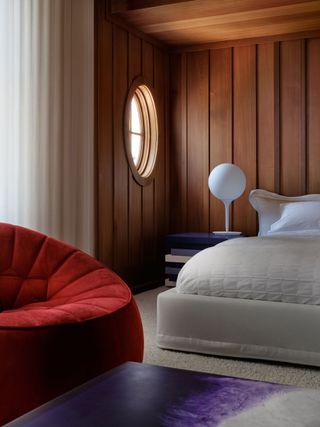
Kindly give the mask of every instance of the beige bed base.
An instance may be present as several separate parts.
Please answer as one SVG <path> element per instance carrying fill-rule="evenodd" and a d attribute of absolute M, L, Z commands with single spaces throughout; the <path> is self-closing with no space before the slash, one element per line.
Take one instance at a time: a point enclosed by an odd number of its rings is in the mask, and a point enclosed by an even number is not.
<path fill-rule="evenodd" d="M 175 288 L 159 294 L 157 304 L 157 345 L 162 348 L 214 355 L 271 360 L 310 365 L 320 366 L 320 306 L 228 298 L 196 295 L 178 294 Z"/>

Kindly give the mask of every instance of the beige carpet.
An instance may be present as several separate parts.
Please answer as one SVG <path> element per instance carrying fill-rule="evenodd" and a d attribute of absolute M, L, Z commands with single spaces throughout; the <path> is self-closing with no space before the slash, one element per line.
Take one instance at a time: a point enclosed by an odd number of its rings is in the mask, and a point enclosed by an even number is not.
<path fill-rule="evenodd" d="M 145 342 L 145 347 L 144 362 L 152 364 L 218 374 L 232 376 L 247 378 L 286 384 L 291 384 L 304 387 L 320 388 L 320 368 L 314 368 L 285 364 L 266 362 L 261 362 L 209 356 L 165 350 L 158 348 L 155 341 L 156 327 L 156 300 L 158 293 L 165 291 L 167 287 L 161 287 L 156 289 L 139 294 L 135 296 L 138 305 L 141 313 L 144 328 Z"/>

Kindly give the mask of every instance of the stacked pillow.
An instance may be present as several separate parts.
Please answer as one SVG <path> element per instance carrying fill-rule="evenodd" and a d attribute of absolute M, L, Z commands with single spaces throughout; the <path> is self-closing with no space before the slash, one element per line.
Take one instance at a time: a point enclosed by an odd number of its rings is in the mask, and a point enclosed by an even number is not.
<path fill-rule="evenodd" d="M 315 194 L 293 197 L 284 196 L 264 190 L 257 189 L 251 191 L 249 198 L 250 203 L 258 213 L 259 221 L 259 236 L 279 234 L 292 234 L 299 235 L 303 234 L 308 235 L 320 234 L 320 194 Z"/>

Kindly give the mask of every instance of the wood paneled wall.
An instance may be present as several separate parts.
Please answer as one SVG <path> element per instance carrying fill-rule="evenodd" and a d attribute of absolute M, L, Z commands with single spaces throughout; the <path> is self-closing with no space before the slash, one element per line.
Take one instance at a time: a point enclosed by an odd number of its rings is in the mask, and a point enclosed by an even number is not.
<path fill-rule="evenodd" d="M 166 51 L 138 34 L 113 21 L 108 14 L 106 0 L 97 0 L 95 5 L 96 51 L 96 114 L 96 129 L 97 207 L 97 256 L 104 263 L 113 269 L 125 279 L 130 286 L 157 280 L 163 275 L 163 245 L 168 223 L 168 152 L 167 148 L 168 96 L 168 55 Z M 123 125 L 124 110 L 127 93 L 134 78 L 141 75 L 145 76 L 151 83 L 155 92 L 159 131 L 159 143 L 155 177 L 149 185 L 142 187 L 134 180 L 125 155 Z"/>
<path fill-rule="evenodd" d="M 171 124 L 170 157 L 171 171 L 170 228 L 172 232 L 224 230 L 224 206 L 209 193 L 207 181 L 211 169 L 219 163 L 232 162 L 240 166 L 246 174 L 247 186 L 244 195 L 233 204 L 231 223 L 234 229 L 252 235 L 257 231 L 256 214 L 248 202 L 249 191 L 255 188 L 261 188 L 290 196 L 314 192 L 320 193 L 320 37 L 287 40 L 254 42 L 243 45 L 237 44 L 191 52 L 172 53 L 171 58 Z"/>

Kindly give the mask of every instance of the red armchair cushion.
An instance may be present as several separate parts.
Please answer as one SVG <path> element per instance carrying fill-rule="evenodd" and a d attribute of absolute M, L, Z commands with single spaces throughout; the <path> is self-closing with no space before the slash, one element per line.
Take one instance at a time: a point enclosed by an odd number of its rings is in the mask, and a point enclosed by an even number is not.
<path fill-rule="evenodd" d="M 102 372 L 128 360 L 141 361 L 143 354 L 143 334 L 140 316 L 130 290 L 117 275 L 90 256 L 64 243 L 37 232 L 16 226 L 0 223 L 0 335 L 0 423 L 6 422 Z"/>

